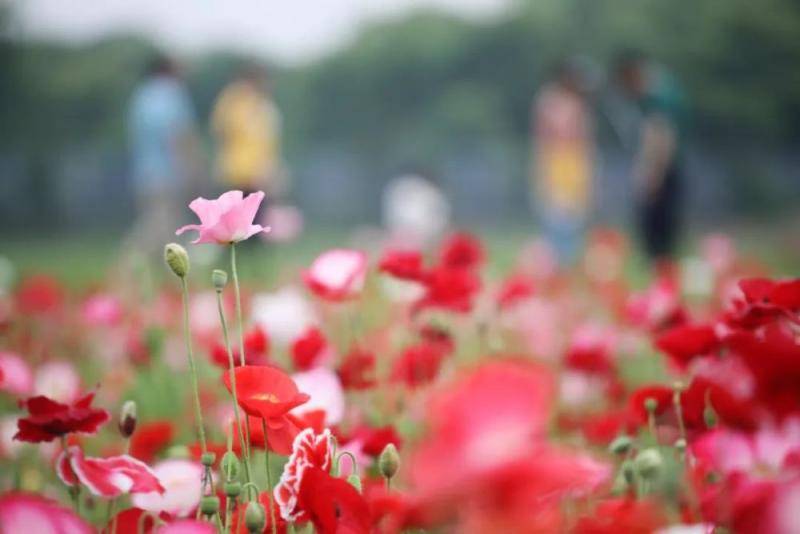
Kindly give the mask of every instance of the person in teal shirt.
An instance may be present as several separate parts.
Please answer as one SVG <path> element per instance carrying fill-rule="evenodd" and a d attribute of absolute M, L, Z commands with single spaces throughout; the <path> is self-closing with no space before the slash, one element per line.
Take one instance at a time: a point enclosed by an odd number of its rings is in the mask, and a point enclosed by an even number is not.
<path fill-rule="evenodd" d="M 680 228 L 683 181 L 683 146 L 686 123 L 686 108 L 683 93 L 675 78 L 662 67 L 658 66 L 639 53 L 627 52 L 620 55 L 616 65 L 616 77 L 624 93 L 634 101 L 641 114 L 637 148 L 633 168 L 638 223 L 646 254 L 654 262 L 671 259 L 674 254 Z"/>

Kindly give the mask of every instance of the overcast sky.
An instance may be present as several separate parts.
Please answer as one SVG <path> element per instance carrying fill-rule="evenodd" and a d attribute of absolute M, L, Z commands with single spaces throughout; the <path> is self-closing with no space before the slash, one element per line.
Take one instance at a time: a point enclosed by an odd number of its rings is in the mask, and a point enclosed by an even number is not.
<path fill-rule="evenodd" d="M 345 44 L 365 22 L 399 16 L 420 7 L 437 7 L 462 16 L 480 20 L 499 15 L 510 5 L 512 0 L 0 0 L 12 4 L 15 15 L 15 30 L 23 35 L 81 42 L 123 31 L 132 31 L 146 35 L 177 51 L 192 52 L 221 47 L 257 53 L 281 60 L 294 62 L 313 59 Z"/>

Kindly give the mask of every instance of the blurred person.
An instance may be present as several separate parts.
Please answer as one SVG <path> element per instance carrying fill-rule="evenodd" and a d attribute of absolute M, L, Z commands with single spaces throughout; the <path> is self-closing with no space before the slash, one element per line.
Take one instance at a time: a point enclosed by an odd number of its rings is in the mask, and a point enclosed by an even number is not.
<path fill-rule="evenodd" d="M 211 126 L 218 143 L 217 162 L 218 177 L 225 190 L 238 189 L 247 192 L 264 190 L 270 200 L 282 194 L 285 185 L 280 156 L 281 116 L 268 89 L 266 71 L 260 65 L 252 64 L 246 66 L 221 92 L 214 106 L 211 119 Z"/>
<path fill-rule="evenodd" d="M 426 249 L 434 245 L 446 232 L 450 224 L 451 208 L 448 199 L 435 182 L 419 173 L 408 173 L 393 178 L 384 189 L 382 197 L 382 217 L 390 242 L 401 248 L 419 248 Z"/>
<path fill-rule="evenodd" d="M 191 100 L 176 63 L 168 57 L 160 55 L 153 59 L 148 67 L 144 78 L 135 89 L 129 104 L 128 122 L 133 171 L 133 182 L 136 198 L 137 217 L 127 243 L 129 253 L 160 254 L 165 243 L 174 239 L 174 231 L 185 208 L 184 202 L 189 192 L 190 181 L 196 176 L 198 157 L 195 133 L 195 114 Z"/>
<path fill-rule="evenodd" d="M 557 254 L 560 263 L 567 265 L 573 264 L 582 244 L 587 220 L 591 209 L 594 143 L 591 113 L 586 97 L 582 72 L 575 61 L 564 61 L 557 68 L 553 79 L 541 89 L 535 99 L 532 110 L 533 160 L 531 175 L 534 209 L 538 212 L 546 238 Z"/>
<path fill-rule="evenodd" d="M 616 77 L 623 91 L 638 106 L 641 116 L 638 131 L 638 140 L 632 173 L 634 182 L 638 224 L 645 251 L 651 262 L 661 263 L 672 258 L 680 228 L 680 215 L 681 193 L 683 179 L 682 144 L 685 116 L 683 93 L 675 79 L 662 67 L 656 65 L 636 51 L 627 51 L 619 55 L 615 68 Z"/>

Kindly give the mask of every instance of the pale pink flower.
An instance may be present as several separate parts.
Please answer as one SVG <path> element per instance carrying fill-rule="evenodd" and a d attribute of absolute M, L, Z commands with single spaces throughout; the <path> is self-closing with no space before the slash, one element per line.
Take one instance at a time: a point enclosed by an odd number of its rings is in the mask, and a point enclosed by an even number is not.
<path fill-rule="evenodd" d="M 91 326 L 103 327 L 113 326 L 119 324 L 123 314 L 122 306 L 119 300 L 115 296 L 108 294 L 96 294 L 86 299 L 81 308 L 81 314 L 84 322 Z"/>
<path fill-rule="evenodd" d="M 29 365 L 19 356 L 16 353 L 0 351 L 0 391 L 4 391 L 13 395 L 22 396 L 29 396 L 33 387 L 33 375 Z"/>
<path fill-rule="evenodd" d="M 192 201 L 189 205 L 190 209 L 196 213 L 200 220 L 200 224 L 188 225 L 181 227 L 176 232 L 177 236 L 188 230 L 196 230 L 199 234 L 194 244 L 205 243 L 228 244 L 243 241 L 255 234 L 269 231 L 269 228 L 252 223 L 265 194 L 261 191 L 249 194 L 245 198 L 241 191 L 234 190 L 222 194 L 218 199 L 210 200 L 200 197 Z"/>
<path fill-rule="evenodd" d="M 89 534 L 96 531 L 70 510 L 61 506 L 55 502 L 36 495 L 17 492 L 13 492 L 0 495 L 0 533 L 7 534 L 26 532 L 31 533 Z"/>
<path fill-rule="evenodd" d="M 81 392 L 81 380 L 79 375 L 75 368 L 71 363 L 64 361 L 50 361 L 39 366 L 35 372 L 33 391 L 35 395 L 45 395 L 57 401 L 65 403 L 70 403 L 78 398 Z"/>
<path fill-rule="evenodd" d="M 86 458 L 79 446 L 72 446 L 66 451 L 62 452 L 56 463 L 56 472 L 60 479 L 68 486 L 75 486 L 79 483 L 87 487 L 91 493 L 99 497 L 110 498 L 115 498 L 123 494 L 148 493 L 152 492 L 163 493 L 164 489 L 161 485 L 158 478 L 146 464 L 128 455 L 124 455 L 106 458 Z"/>
<path fill-rule="evenodd" d="M 165 490 L 163 494 L 156 491 L 148 493 L 136 494 L 132 496 L 132 501 L 135 506 L 154 513 L 166 512 L 177 517 L 187 517 L 198 507 L 202 486 L 203 466 L 199 463 L 193 461 L 180 459 L 169 459 L 155 465 L 152 470 Z"/>
<path fill-rule="evenodd" d="M 317 367 L 310 370 L 293 374 L 292 378 L 300 391 L 308 393 L 311 397 L 308 402 L 292 410 L 292 414 L 299 415 L 314 411 L 321 410 L 325 412 L 325 425 L 330 426 L 340 423 L 344 415 L 345 407 L 345 395 L 339 377 L 335 372 L 325 367 Z"/>
<path fill-rule="evenodd" d="M 271 205 L 266 208 L 264 216 L 262 220 L 266 226 L 271 227 L 271 232 L 264 236 L 268 241 L 283 243 L 294 241 L 302 233 L 304 222 L 302 213 L 297 207 L 289 205 Z"/>
<path fill-rule="evenodd" d="M 367 267 L 367 257 L 363 252 L 349 249 L 331 249 L 318 256 L 303 276 L 306 285 L 318 296 L 324 299 L 334 301 L 344 300 L 358 296 L 363 288 Z"/>
<path fill-rule="evenodd" d="M 251 317 L 256 324 L 267 332 L 271 341 L 275 341 L 277 346 L 284 347 L 301 335 L 309 328 L 319 324 L 319 320 L 311 304 L 303 292 L 295 287 L 287 286 L 270 293 L 260 293 L 253 296 L 251 307 Z"/>

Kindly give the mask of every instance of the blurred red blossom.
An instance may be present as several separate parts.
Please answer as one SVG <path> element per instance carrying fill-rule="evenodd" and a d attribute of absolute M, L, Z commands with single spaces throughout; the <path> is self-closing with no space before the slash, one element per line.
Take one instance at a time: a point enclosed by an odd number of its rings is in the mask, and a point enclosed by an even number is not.
<path fill-rule="evenodd" d="M 17 421 L 18 431 L 13 439 L 35 443 L 52 441 L 69 433 L 80 433 L 93 434 L 105 423 L 110 419 L 109 413 L 105 410 L 90 407 L 96 393 L 90 392 L 71 404 L 63 404 L 44 396 L 36 396 L 20 402 L 21 407 L 26 408 L 30 414 L 26 417 L 22 417 Z"/>

